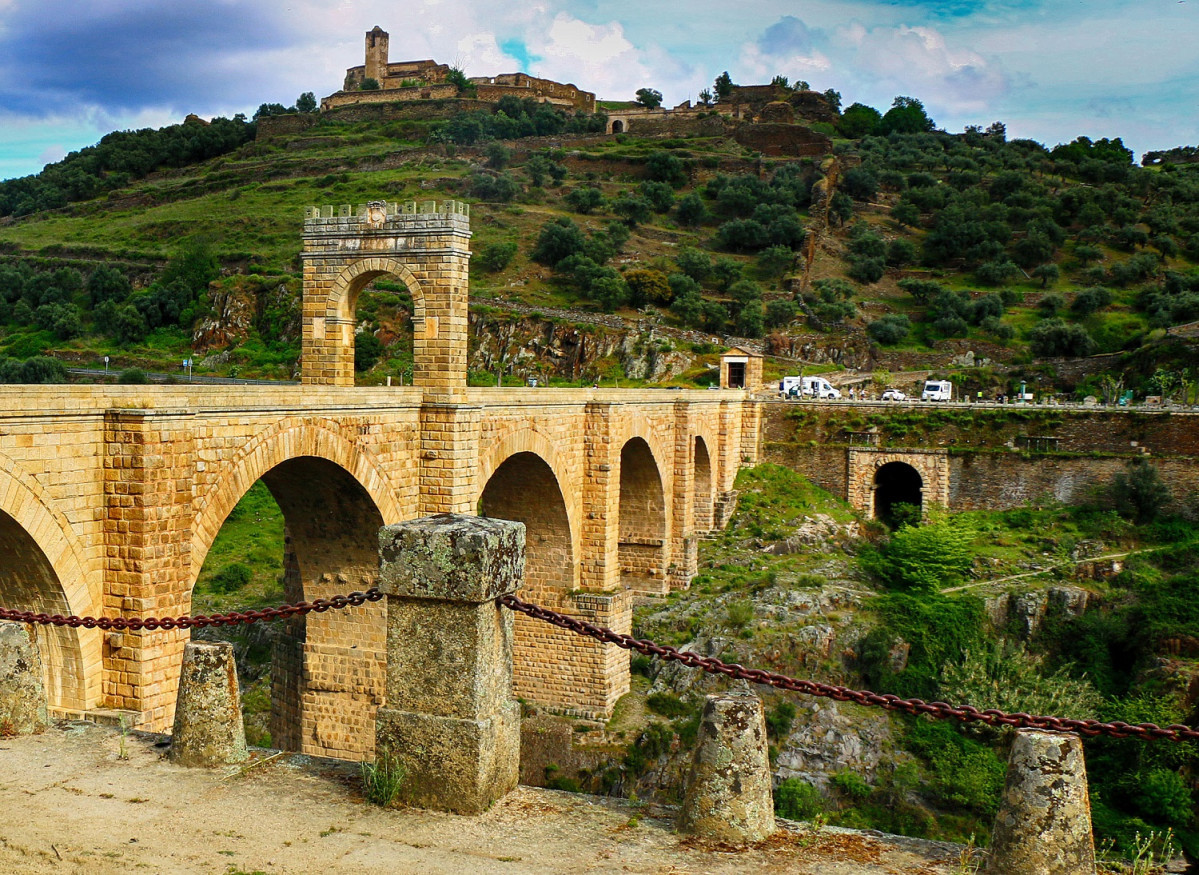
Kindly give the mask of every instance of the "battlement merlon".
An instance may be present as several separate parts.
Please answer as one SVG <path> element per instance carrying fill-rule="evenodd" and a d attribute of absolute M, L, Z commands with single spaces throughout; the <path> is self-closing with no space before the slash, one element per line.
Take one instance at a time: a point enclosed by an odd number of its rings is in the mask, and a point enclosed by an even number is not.
<path fill-rule="evenodd" d="M 435 228 L 448 228 L 459 234 L 470 236 L 469 227 L 470 205 L 464 202 L 427 200 L 400 202 L 373 201 L 355 206 L 351 204 L 312 206 L 304 207 L 304 233 L 318 232 L 325 228 L 336 228 L 344 230 L 350 227 L 359 227 L 365 230 L 394 230 L 410 227 L 413 231 Z"/>

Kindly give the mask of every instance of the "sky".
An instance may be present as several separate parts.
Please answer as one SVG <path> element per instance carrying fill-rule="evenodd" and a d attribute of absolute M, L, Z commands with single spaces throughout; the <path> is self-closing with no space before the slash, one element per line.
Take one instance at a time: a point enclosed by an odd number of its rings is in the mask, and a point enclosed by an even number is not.
<path fill-rule="evenodd" d="M 762 84 L 779 74 L 841 93 L 844 107 L 858 101 L 885 111 L 899 94 L 919 98 L 940 129 L 959 133 L 967 125 L 1004 121 L 1010 138 L 1027 137 L 1051 146 L 1079 137 L 1120 137 L 1135 153 L 1199 143 L 1199 0 L 710 0 L 523 0 L 203 0 L 0 0 L 0 180 L 32 173 L 114 130 L 165 126 L 194 113 L 204 118 L 254 112 L 261 102 L 291 104 L 306 90 L 321 97 L 339 89 L 346 67 L 363 64 L 364 33 L 377 24 L 390 33 L 390 60 L 431 58 L 460 66 L 470 76 L 520 71 L 577 85 L 605 99 L 631 99 L 641 86 L 660 90 L 668 106 L 694 99 L 725 69 L 737 84 Z"/>

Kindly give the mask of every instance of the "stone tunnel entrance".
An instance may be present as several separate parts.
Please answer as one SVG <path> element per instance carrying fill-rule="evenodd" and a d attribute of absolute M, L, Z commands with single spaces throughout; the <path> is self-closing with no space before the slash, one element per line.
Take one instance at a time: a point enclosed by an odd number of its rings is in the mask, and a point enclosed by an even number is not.
<path fill-rule="evenodd" d="M 270 734 L 273 747 L 351 760 L 369 759 L 373 754 L 375 711 L 383 701 L 385 669 L 385 627 L 382 601 L 341 610 L 291 618 L 279 623 L 271 647 L 270 686 Z M 283 514 L 284 542 L 276 546 L 282 554 L 283 602 L 292 603 L 370 589 L 377 579 L 377 531 L 383 524 L 382 515 L 364 488 L 342 467 L 323 458 L 303 456 L 286 460 L 267 471 L 261 478 Z"/>
<path fill-rule="evenodd" d="M 696 436 L 694 443 L 694 476 L 693 487 L 694 491 L 693 528 L 696 533 L 705 533 L 714 529 L 714 498 L 711 462 L 704 438 Z"/>
<path fill-rule="evenodd" d="M 895 461 L 884 464 L 877 470 L 874 480 L 874 517 L 892 525 L 902 521 L 918 520 L 923 512 L 923 480 L 915 468 L 904 462 Z"/>

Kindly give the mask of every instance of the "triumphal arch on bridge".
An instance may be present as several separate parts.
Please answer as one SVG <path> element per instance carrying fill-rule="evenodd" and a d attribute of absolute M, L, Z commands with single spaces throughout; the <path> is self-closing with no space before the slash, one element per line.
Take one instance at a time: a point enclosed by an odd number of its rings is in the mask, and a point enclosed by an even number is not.
<path fill-rule="evenodd" d="M 257 480 L 268 486 L 285 516 L 284 585 L 289 602 L 370 588 L 377 574 L 377 530 L 383 525 L 446 511 L 521 520 L 527 525 L 527 567 L 522 597 L 621 631 L 629 631 L 634 597 L 662 595 L 687 585 L 696 568 L 696 540 L 723 523 L 731 508 L 736 471 L 758 458 L 759 408 L 742 392 L 588 389 L 480 389 L 466 387 L 469 211 L 464 203 L 374 203 L 359 207 L 309 207 L 304 221 L 302 383 L 298 386 L 0 386 L 0 606 L 62 614 L 144 617 L 188 614 L 195 579 L 226 516 Z M 380 603 L 289 620 L 275 642 L 272 669 L 272 733 L 276 746 L 351 759 L 372 755 L 374 712 L 384 700 L 384 606 Z M 65 714 L 124 712 L 145 729 L 170 729 L 186 631 L 125 632 L 43 627 L 34 632 L 43 655 L 52 710 Z M 516 695 L 564 713 L 603 718 L 630 685 L 626 652 L 517 616 L 515 651 Z M 361 289 L 382 275 L 403 281 L 414 299 L 414 386 L 354 388 L 355 306 Z"/>

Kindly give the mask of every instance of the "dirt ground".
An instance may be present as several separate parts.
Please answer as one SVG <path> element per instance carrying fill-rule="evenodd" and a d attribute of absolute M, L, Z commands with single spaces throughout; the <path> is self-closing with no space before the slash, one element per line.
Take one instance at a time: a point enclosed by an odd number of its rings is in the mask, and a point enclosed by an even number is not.
<path fill-rule="evenodd" d="M 11 873 L 244 873 L 448 873 L 696 873 L 807 873 L 823 875 L 937 874 L 959 872 L 960 850 L 953 846 L 827 829 L 815 833 L 788 827 L 763 844 L 745 850 L 715 846 L 673 833 L 669 812 L 612 799 L 521 787 L 477 818 L 408 809 L 384 810 L 362 801 L 353 767 L 329 761 L 257 751 L 249 767 L 208 770 L 178 768 L 164 759 L 165 737 L 65 721 L 41 735 L 0 740 L 0 871 Z"/>

